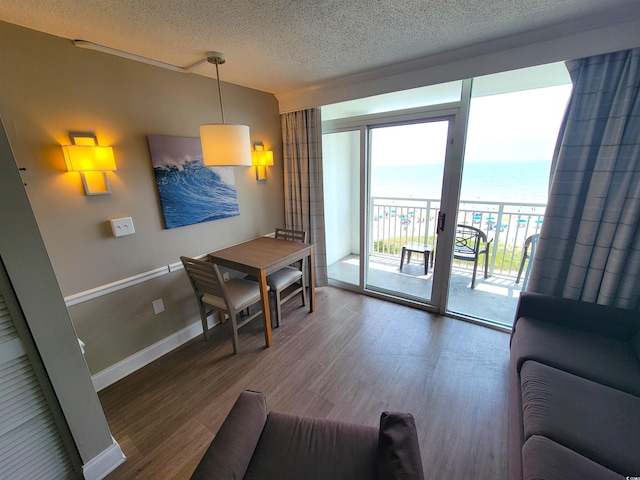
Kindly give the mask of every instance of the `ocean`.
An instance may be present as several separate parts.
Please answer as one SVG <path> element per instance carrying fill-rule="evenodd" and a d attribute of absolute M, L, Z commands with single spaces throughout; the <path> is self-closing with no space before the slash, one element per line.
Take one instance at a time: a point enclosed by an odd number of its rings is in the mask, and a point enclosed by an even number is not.
<path fill-rule="evenodd" d="M 461 197 L 461 201 L 521 202 L 526 203 L 546 203 L 547 199 L 550 161 L 523 161 L 519 162 L 474 162 L 464 165 Z M 440 198 L 442 186 L 443 166 L 436 164 L 428 165 L 403 165 L 374 167 L 372 174 L 372 196 L 377 197 L 425 198 Z"/>

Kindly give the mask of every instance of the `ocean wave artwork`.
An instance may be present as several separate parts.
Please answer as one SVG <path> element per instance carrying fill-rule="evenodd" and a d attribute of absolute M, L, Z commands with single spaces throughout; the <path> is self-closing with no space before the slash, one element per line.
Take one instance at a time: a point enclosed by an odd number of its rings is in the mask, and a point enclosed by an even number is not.
<path fill-rule="evenodd" d="M 174 228 L 231 217 L 240 215 L 233 167 L 204 167 L 199 138 L 158 135 L 148 135 L 149 146 L 166 229 Z"/>

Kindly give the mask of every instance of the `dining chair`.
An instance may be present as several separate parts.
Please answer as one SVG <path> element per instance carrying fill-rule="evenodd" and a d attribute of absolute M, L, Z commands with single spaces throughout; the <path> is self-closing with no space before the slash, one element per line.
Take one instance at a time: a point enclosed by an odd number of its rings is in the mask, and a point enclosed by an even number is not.
<path fill-rule="evenodd" d="M 303 307 L 307 304 L 307 289 L 306 258 L 291 266 L 287 266 L 267 276 L 267 284 L 269 285 L 271 293 L 275 301 L 275 326 L 278 327 L 281 323 L 281 305 L 288 301 L 300 293 Z M 275 238 L 296 242 L 307 243 L 307 232 L 298 230 L 288 229 L 276 228 L 275 234 Z M 287 290 L 293 285 L 297 285 L 291 290 Z"/>
<path fill-rule="evenodd" d="M 486 234 L 478 228 L 462 224 L 458 224 L 456 228 L 456 233 L 454 247 L 454 258 L 459 260 L 470 261 L 474 261 L 471 289 L 475 288 L 477 266 L 480 255 L 484 254 L 484 278 L 488 278 L 489 247 L 493 239 L 487 240 Z"/>
<path fill-rule="evenodd" d="M 234 354 L 238 354 L 238 329 L 242 327 L 262 313 L 260 289 L 257 283 L 246 279 L 234 278 L 224 281 L 217 265 L 207 261 L 181 256 L 180 258 L 184 266 L 198 302 L 205 340 L 209 340 L 209 332 L 207 317 L 217 311 L 220 315 L 221 323 L 226 323 L 226 316 L 230 317 L 233 333 L 233 346 Z M 249 307 L 257 304 L 261 307 L 255 312 L 249 315 Z M 238 315 L 247 308 L 247 315 L 238 323 Z"/>

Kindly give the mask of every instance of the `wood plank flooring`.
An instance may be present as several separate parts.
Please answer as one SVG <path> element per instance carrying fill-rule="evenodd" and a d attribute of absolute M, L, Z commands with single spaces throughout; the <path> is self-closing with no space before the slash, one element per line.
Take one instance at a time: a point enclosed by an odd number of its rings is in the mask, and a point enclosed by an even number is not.
<path fill-rule="evenodd" d="M 311 313 L 295 299 L 283 305 L 283 325 L 273 331 L 273 346 L 265 349 L 260 317 L 240 331 L 240 355 L 232 355 L 230 328 L 217 326 L 208 342 L 199 337 L 99 393 L 112 433 L 129 459 L 106 479 L 188 479 L 241 391 L 248 388 L 266 393 L 268 409 L 324 418 L 329 418 L 376 426 L 383 410 L 411 412 L 416 418 L 426 479 L 506 479 L 508 334 L 494 330 L 331 287 L 317 288 L 316 312 Z"/>

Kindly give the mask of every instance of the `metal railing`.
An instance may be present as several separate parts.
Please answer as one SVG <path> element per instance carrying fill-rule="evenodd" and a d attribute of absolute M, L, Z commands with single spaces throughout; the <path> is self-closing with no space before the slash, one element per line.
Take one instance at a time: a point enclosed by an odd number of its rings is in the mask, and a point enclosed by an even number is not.
<path fill-rule="evenodd" d="M 546 204 L 472 201 L 460 201 L 457 223 L 471 225 L 484 231 L 489 239 L 493 239 L 491 245 L 489 263 L 490 272 L 516 277 L 522 256 L 525 240 L 531 235 L 539 233 L 543 220 Z M 370 250 L 373 254 L 399 256 L 403 245 L 414 242 L 435 245 L 438 213 L 440 206 L 440 199 L 393 198 L 389 197 L 373 197 L 370 210 L 371 220 L 371 241 Z M 471 268 L 469 262 L 454 261 L 455 266 L 463 268 Z"/>

